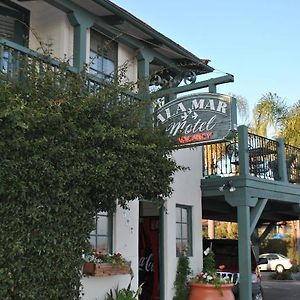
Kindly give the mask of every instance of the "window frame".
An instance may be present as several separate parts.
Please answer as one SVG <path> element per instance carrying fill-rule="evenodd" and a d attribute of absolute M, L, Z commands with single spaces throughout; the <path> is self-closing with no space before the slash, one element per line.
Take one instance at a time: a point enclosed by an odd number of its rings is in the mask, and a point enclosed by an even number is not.
<path fill-rule="evenodd" d="M 177 242 L 180 241 L 186 241 L 187 247 L 188 247 L 188 251 L 186 251 L 186 255 L 189 257 L 193 257 L 193 248 L 192 229 L 192 206 L 177 204 L 176 204 L 176 255 L 177 257 L 181 255 L 182 253 L 177 250 Z M 182 235 L 182 225 L 187 225 L 187 238 L 183 238 Z M 178 224 L 181 224 L 181 235 L 179 238 L 177 235 L 177 228 Z M 186 212 L 187 217 L 186 223 L 184 220 L 183 222 L 182 211 L 185 210 Z M 180 209 L 180 220 L 177 219 L 178 214 L 177 210 Z"/>
<path fill-rule="evenodd" d="M 106 237 L 107 239 L 107 248 L 105 253 L 112 253 L 113 249 L 113 218 L 112 214 L 108 214 L 110 213 L 99 211 L 101 212 L 96 213 L 95 218 L 95 229 L 91 232 L 89 237 L 90 243 L 93 247 L 94 246 L 91 242 L 91 238 L 95 238 L 95 245 L 97 251 L 97 241 L 102 237 Z M 106 234 L 96 232 L 98 231 L 98 223 L 99 217 L 106 217 L 107 219 L 107 229 Z"/>
<path fill-rule="evenodd" d="M 118 43 L 112 39 L 101 33 L 95 29 L 91 27 L 90 34 L 90 38 L 89 61 L 89 73 L 98 78 L 105 81 L 112 81 L 115 79 L 115 75 L 117 71 L 118 65 Z M 105 62 L 112 62 L 113 66 L 113 71 L 109 73 L 110 72 L 105 72 Z M 99 65 L 101 65 L 101 69 L 97 69 L 97 65 L 93 64 L 93 60 L 100 61 Z"/>
<path fill-rule="evenodd" d="M 14 19 L 15 19 L 14 29 L 13 36 L 11 40 L 11 41 L 23 46 L 28 46 L 29 31 L 30 21 L 30 11 L 23 7 L 9 0 L 0 0 L 0 8 L 2 3 L 3 5 L 4 3 L 4 11 L 2 8 L 2 14 L 0 11 L 0 16 L 8 16 Z M 19 21 L 21 22 L 16 22 Z"/>

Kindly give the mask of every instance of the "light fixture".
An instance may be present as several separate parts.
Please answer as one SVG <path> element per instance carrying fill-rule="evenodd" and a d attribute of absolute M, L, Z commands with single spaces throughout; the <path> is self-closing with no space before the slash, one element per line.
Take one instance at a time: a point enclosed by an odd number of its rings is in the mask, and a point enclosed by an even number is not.
<path fill-rule="evenodd" d="M 233 186 L 232 181 L 227 181 L 227 182 L 223 184 L 223 185 L 219 187 L 219 191 L 224 192 L 222 191 L 229 190 L 227 191 L 232 192 L 236 191 L 236 188 Z"/>

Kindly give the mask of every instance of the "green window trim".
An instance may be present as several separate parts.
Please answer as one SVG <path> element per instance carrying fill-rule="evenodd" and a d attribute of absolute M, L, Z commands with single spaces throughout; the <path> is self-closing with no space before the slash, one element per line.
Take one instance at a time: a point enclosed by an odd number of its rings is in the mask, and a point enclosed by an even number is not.
<path fill-rule="evenodd" d="M 117 56 L 118 48 L 118 44 L 113 40 L 105 36 L 93 29 L 91 29 L 90 34 L 90 52 L 89 73 L 90 73 L 102 80 L 111 81 L 109 80 L 114 80 L 118 65 L 117 60 L 118 62 L 118 54 Z"/>
<path fill-rule="evenodd" d="M 98 212 L 95 217 L 95 228 L 90 234 L 90 242 L 95 251 L 99 252 L 112 253 L 113 247 L 113 216 L 105 212 Z"/>
<path fill-rule="evenodd" d="M 176 207 L 176 256 L 178 256 L 184 252 L 187 256 L 192 256 L 193 254 L 192 247 L 193 249 L 192 236 L 192 207 L 190 206 L 177 204 Z"/>
<path fill-rule="evenodd" d="M 30 11 L 19 5 L 8 0 L 0 0 L 0 36 L 18 44 L 24 46 L 28 45 L 29 30 L 30 22 Z"/>

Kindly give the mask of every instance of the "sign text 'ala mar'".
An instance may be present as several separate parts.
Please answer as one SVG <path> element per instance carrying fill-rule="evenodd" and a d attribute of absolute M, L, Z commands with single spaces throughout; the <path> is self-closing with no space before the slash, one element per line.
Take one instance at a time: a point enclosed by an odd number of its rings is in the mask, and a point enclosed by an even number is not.
<path fill-rule="evenodd" d="M 206 144 L 225 140 L 236 128 L 237 121 L 236 104 L 236 99 L 230 96 L 213 93 L 202 93 L 200 94 L 195 94 L 178 98 L 169 102 L 157 110 L 156 115 L 158 125 L 162 124 L 166 126 L 167 134 L 171 136 L 178 136 L 178 144 L 186 147 L 190 145 L 193 146 L 201 144 Z"/>

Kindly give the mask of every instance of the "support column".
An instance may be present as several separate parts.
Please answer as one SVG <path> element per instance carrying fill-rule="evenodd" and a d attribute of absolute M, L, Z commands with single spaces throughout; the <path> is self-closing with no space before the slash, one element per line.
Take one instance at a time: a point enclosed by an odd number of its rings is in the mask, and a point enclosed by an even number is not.
<path fill-rule="evenodd" d="M 146 49 L 141 49 L 143 50 L 139 50 L 137 58 L 138 60 L 138 72 L 139 88 L 140 92 L 147 93 L 149 93 L 149 89 L 150 71 L 150 64 L 154 58 Z"/>
<path fill-rule="evenodd" d="M 238 127 L 238 135 L 239 159 L 239 170 L 240 176 L 245 176 L 249 175 L 249 158 L 248 139 L 248 130 L 247 126 L 243 125 Z"/>
<path fill-rule="evenodd" d="M 286 157 L 285 151 L 285 147 L 283 139 L 277 139 L 278 145 L 277 149 L 278 163 L 278 174 L 279 180 L 284 182 L 288 182 L 287 170 Z M 275 179 L 275 176 L 274 177 Z"/>
<path fill-rule="evenodd" d="M 239 288 L 239 300 L 252 300 L 251 270 L 251 255 L 250 232 L 250 207 L 246 205 L 237 205 L 238 229 L 238 242 L 239 264 L 240 279 Z"/>
<path fill-rule="evenodd" d="M 70 23 L 74 28 L 74 34 L 73 57 L 73 65 L 77 68 L 79 72 L 83 70 L 86 63 L 87 39 L 87 30 L 93 25 L 94 21 L 88 16 L 81 12 L 73 11 L 68 13 L 68 18 L 70 22 Z"/>
<path fill-rule="evenodd" d="M 250 208 L 256 206 L 259 199 L 250 197 L 248 193 L 246 188 L 240 188 L 235 191 L 231 193 L 228 189 L 224 193 L 226 202 L 227 202 L 232 206 L 237 208 L 238 234 L 238 256 L 240 277 L 239 290 L 239 300 L 251 300 L 252 298 L 251 261 L 251 247 L 250 238 L 251 240 L 250 225 L 251 220 L 250 217 Z M 239 143 L 240 146 L 240 140 Z"/>
<path fill-rule="evenodd" d="M 150 99 L 149 98 L 149 94 L 150 72 L 150 64 L 154 58 L 147 50 L 143 49 L 139 50 L 137 58 L 138 60 L 138 78 L 139 84 L 138 82 L 140 96 L 146 100 Z M 152 124 L 152 119 L 153 109 L 151 105 L 149 105 L 146 112 L 145 117 L 145 122 L 151 122 Z"/>

